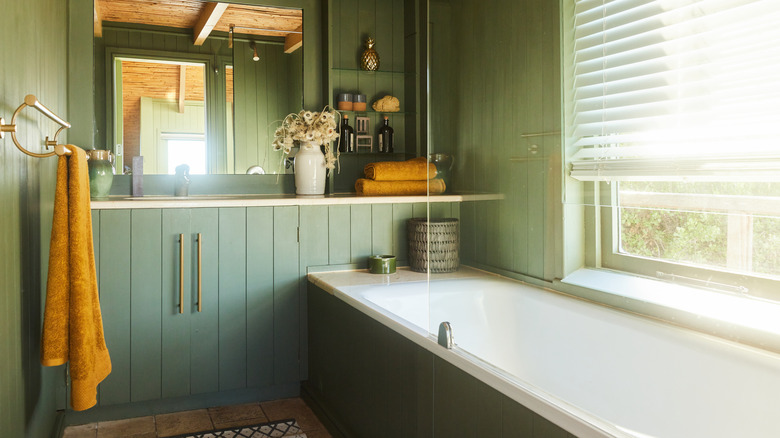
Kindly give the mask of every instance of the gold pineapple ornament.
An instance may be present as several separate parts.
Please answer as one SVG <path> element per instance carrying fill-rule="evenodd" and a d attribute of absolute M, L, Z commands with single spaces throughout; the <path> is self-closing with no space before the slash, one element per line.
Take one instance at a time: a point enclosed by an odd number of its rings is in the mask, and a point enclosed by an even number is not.
<path fill-rule="evenodd" d="M 361 56 L 361 69 L 368 71 L 378 71 L 380 62 L 379 55 L 373 47 L 375 43 L 373 38 L 369 37 L 365 42 L 366 48 Z"/>

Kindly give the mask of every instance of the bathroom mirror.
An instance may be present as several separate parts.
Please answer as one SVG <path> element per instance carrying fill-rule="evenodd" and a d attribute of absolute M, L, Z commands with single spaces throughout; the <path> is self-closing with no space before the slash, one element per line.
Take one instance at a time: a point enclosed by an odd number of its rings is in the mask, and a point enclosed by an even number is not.
<path fill-rule="evenodd" d="M 104 92 L 106 114 L 95 116 L 99 128 L 103 117 L 106 128 L 97 138 L 115 152 L 117 174 L 129 169 L 133 156 L 144 155 L 144 174 L 165 174 L 184 162 L 190 165 L 191 173 L 225 174 L 264 173 L 285 173 L 285 162 L 279 152 L 271 151 L 274 129 L 288 113 L 300 110 L 303 104 L 303 14 L 301 9 L 204 2 L 196 0 L 95 0 L 95 57 L 97 94 Z"/>

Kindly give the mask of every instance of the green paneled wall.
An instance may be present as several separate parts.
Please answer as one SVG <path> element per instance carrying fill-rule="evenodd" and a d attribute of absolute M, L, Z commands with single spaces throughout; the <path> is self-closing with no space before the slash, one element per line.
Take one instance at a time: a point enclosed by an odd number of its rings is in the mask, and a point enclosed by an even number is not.
<path fill-rule="evenodd" d="M 560 92 L 558 3 L 546 0 L 501 0 L 487 4 L 478 0 L 455 1 L 430 0 L 430 58 L 431 151 L 454 154 L 453 184 L 455 191 L 501 193 L 505 199 L 498 201 L 464 203 L 462 209 L 462 260 L 467 263 L 546 280 L 553 278 L 553 247 L 552 210 L 560 195 L 556 181 L 560 176 Z M 522 134 L 552 133 L 528 138 Z"/>
<path fill-rule="evenodd" d="M 248 43 L 236 41 L 234 45 L 235 53 L 242 56 L 234 56 L 235 154 L 235 162 L 233 171 L 240 174 L 245 173 L 250 166 L 261 165 L 267 173 L 284 173 L 284 166 L 281 152 L 274 152 L 271 146 L 275 129 L 279 126 L 286 115 L 299 112 L 303 107 L 302 84 L 302 49 L 290 54 L 285 54 L 282 45 L 256 44 L 259 61 L 253 61 L 251 56 L 253 52 Z M 319 108 L 307 108 L 311 110 L 319 110 Z"/>
<path fill-rule="evenodd" d="M 363 149 L 357 154 L 346 154 L 341 157 L 341 172 L 335 176 L 334 191 L 339 192 L 354 192 L 355 179 L 362 177 L 364 165 L 370 162 L 388 160 L 399 160 L 420 155 L 418 90 L 419 71 L 417 62 L 418 34 L 413 15 L 408 12 L 417 10 L 418 1 L 411 0 L 331 0 L 328 12 L 330 26 L 329 59 L 330 70 L 329 77 L 330 101 L 335 107 L 338 93 L 365 94 L 368 102 L 368 113 L 362 114 L 370 118 L 370 134 L 374 136 L 373 155 Z M 389 122 L 395 133 L 394 155 L 377 154 L 378 148 L 376 136 L 383 115 L 389 115 Z M 370 36 L 376 40 L 375 46 L 380 58 L 379 72 L 368 72 L 360 70 L 360 58 L 365 46 L 365 39 Z M 391 95 L 400 99 L 401 112 L 383 114 L 372 111 L 371 104 L 386 95 Z M 350 118 L 350 125 L 355 128 L 356 112 L 346 111 Z"/>
<path fill-rule="evenodd" d="M 0 430 L 4 436 L 49 437 L 55 417 L 55 376 L 62 368 L 42 368 L 39 363 L 40 332 L 45 271 L 51 216 L 56 158 L 39 159 L 26 156 L 13 145 L 9 135 L 0 140 L 0 203 L 3 207 L 0 213 L 0 303 Z M 67 119 L 67 60 L 68 2 L 52 0 L 34 0 L 23 2 L 0 0 L 0 40 L 4 41 L 3 61 L 0 65 L 0 116 L 9 124 L 13 112 L 23 101 L 26 94 L 34 94 L 51 110 Z M 43 139 L 56 133 L 57 125 L 35 110 L 26 109 L 17 119 L 19 141 L 33 151 L 40 152 Z M 67 133 L 59 138 L 67 139 Z"/>

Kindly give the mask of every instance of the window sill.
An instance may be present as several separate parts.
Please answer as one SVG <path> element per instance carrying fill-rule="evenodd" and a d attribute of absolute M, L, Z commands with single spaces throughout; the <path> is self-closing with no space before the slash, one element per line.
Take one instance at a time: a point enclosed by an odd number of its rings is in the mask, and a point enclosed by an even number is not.
<path fill-rule="evenodd" d="M 780 353 L 780 303 L 672 283 L 605 269 L 584 268 L 574 272 L 559 282 L 560 290 L 582 298 L 665 321 L 674 324 L 737 342 Z"/>

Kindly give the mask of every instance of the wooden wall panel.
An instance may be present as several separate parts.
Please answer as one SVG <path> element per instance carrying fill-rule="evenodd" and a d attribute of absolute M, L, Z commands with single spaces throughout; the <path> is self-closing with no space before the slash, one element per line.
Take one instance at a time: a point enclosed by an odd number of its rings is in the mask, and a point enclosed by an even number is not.
<path fill-rule="evenodd" d="M 234 72 L 235 88 L 235 162 L 234 169 L 236 173 L 245 173 L 250 166 L 259 165 L 268 173 L 283 172 L 280 153 L 273 151 L 271 146 L 274 132 L 286 115 L 302 110 L 301 79 L 301 65 L 296 61 L 301 55 L 300 51 L 290 54 L 284 54 L 281 45 L 256 44 L 260 61 L 252 61 L 252 50 L 247 42 L 235 42 Z M 315 111 L 320 108 L 308 108 Z"/>
<path fill-rule="evenodd" d="M 55 416 L 55 386 L 64 380 L 63 367 L 43 368 L 39 363 L 40 328 L 51 217 L 56 159 L 37 159 L 21 154 L 7 135 L 0 143 L 0 220 L 0 287 L 0 429 L 5 436 L 45 437 L 51 435 Z M 69 3 L 51 0 L 32 0 L 25 2 L 4 1 L 0 18 L 0 38 L 11 43 L 2 51 L 5 62 L 0 63 L 0 114 L 9 124 L 12 113 L 23 101 L 26 94 L 35 94 L 43 104 L 69 121 L 67 84 L 68 74 L 68 19 Z M 43 139 L 54 134 L 57 126 L 44 116 L 28 108 L 17 120 L 18 138 L 33 151 L 38 152 Z M 63 141 L 75 139 L 65 131 L 59 138 Z M 87 70 L 92 67 L 85 61 Z"/>
<path fill-rule="evenodd" d="M 416 80 L 414 58 L 406 54 L 405 37 L 416 38 L 415 32 L 407 33 L 407 0 L 333 0 L 330 20 L 333 39 L 330 45 L 332 60 L 330 75 L 332 96 L 330 98 L 335 107 L 339 93 L 366 94 L 368 106 L 367 113 L 344 112 L 350 116 L 350 125 L 355 127 L 355 117 L 359 115 L 368 117 L 370 121 L 370 134 L 374 136 L 373 154 L 368 154 L 366 149 L 361 149 L 358 154 L 346 154 L 341 157 L 342 172 L 335 176 L 335 192 L 353 192 L 355 180 L 362 176 L 362 167 L 369 162 L 383 160 L 398 160 L 406 158 L 404 153 L 414 156 L 418 153 L 416 130 L 417 104 L 415 100 Z M 394 156 L 378 155 L 377 131 L 383 122 L 382 115 L 388 115 L 390 125 L 395 131 Z M 360 57 L 365 48 L 365 41 L 369 36 L 373 38 L 380 60 L 379 72 L 368 72 L 360 70 Z M 388 94 L 399 98 L 402 112 L 385 114 L 373 112 L 371 104 Z"/>
<path fill-rule="evenodd" d="M 528 0 L 520 2 L 501 0 L 486 8 L 479 0 L 469 0 L 456 3 L 449 0 L 431 0 L 431 99 L 432 151 L 454 154 L 453 187 L 458 192 L 487 192 L 504 194 L 504 200 L 472 203 L 464 207 L 462 227 L 464 261 L 547 280 L 552 280 L 553 229 L 549 226 L 555 199 L 553 180 L 558 174 L 554 163 L 560 152 L 560 135 L 523 138 L 522 134 L 560 131 L 560 96 L 558 4 L 543 0 Z"/>

